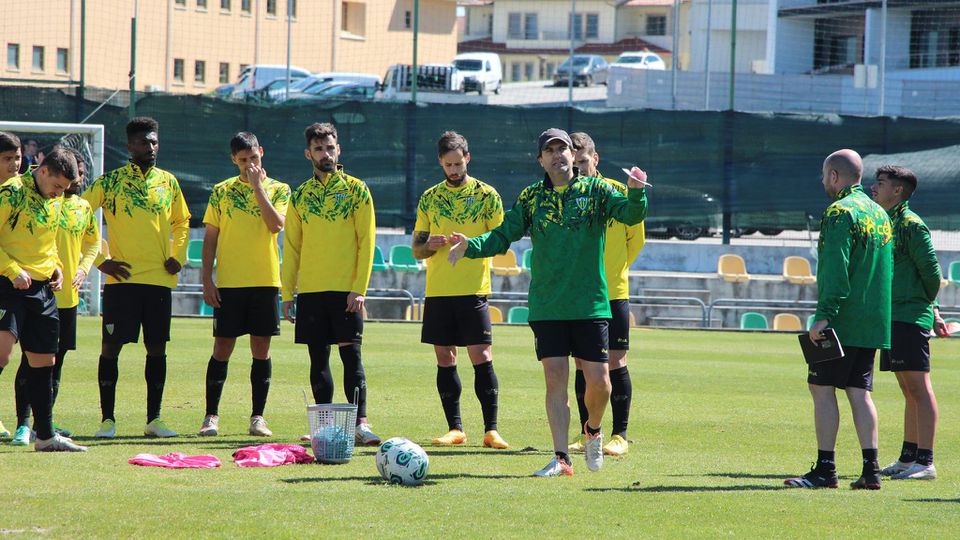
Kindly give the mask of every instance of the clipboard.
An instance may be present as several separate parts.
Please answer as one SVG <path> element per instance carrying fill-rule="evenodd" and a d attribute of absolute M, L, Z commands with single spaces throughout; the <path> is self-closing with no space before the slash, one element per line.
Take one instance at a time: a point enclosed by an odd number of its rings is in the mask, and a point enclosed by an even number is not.
<path fill-rule="evenodd" d="M 826 339 L 815 342 L 811 340 L 808 333 L 798 335 L 800 346 L 804 356 L 805 361 L 809 364 L 813 364 L 840 359 L 844 357 L 844 352 L 834 329 L 828 327 L 822 332 Z"/>

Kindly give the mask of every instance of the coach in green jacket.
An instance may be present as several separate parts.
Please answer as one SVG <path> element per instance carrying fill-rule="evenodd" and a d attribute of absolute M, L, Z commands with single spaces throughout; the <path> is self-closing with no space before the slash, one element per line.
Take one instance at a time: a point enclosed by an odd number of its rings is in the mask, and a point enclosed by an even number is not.
<path fill-rule="evenodd" d="M 611 316 L 604 266 L 605 231 L 610 218 L 628 225 L 640 223 L 646 216 L 647 202 L 644 189 L 646 174 L 639 170 L 628 180 L 628 195 L 623 195 L 601 178 L 581 176 L 573 164 L 572 142 L 566 132 L 554 128 L 543 132 L 539 139 L 538 161 L 545 171 L 544 179 L 524 189 L 500 226 L 484 235 L 469 239 L 458 233 L 452 235 L 451 242 L 459 247 L 450 251 L 450 262 L 455 263 L 460 257 L 481 258 L 505 252 L 511 244 L 529 232 L 533 246 L 528 304 L 530 325 L 534 333 L 536 354 L 543 366 L 547 390 L 547 411 L 556 457 L 535 476 L 573 475 L 567 445 L 570 416 L 567 394 L 570 355 L 581 360 L 587 385 L 585 400 L 589 413 L 586 429 L 585 453 L 588 470 L 595 471 L 602 466 L 603 454 L 600 427 L 611 389 L 608 367 L 608 321 Z"/>
<path fill-rule="evenodd" d="M 887 210 L 892 222 L 894 242 L 894 260 L 891 341 L 891 350 L 881 352 L 881 370 L 894 372 L 905 398 L 904 437 L 900 458 L 882 470 L 881 474 L 897 479 L 935 479 L 937 474 L 933 462 L 933 446 L 938 414 L 937 404 L 930 380 L 930 365 L 929 336 L 932 329 L 943 336 L 945 323 L 933 305 L 940 288 L 942 275 L 929 230 L 919 216 L 910 209 L 908 201 L 917 187 L 916 174 L 903 167 L 887 165 L 878 168 L 872 191 L 873 199 Z"/>
<path fill-rule="evenodd" d="M 822 169 L 824 189 L 834 202 L 825 210 L 820 222 L 817 281 L 818 303 L 809 338 L 815 342 L 823 339 L 823 330 L 829 326 L 834 329 L 845 353 L 843 358 L 809 365 L 808 386 L 814 401 L 815 423 L 818 448 L 818 459 L 813 469 L 803 476 L 785 480 L 787 486 L 809 488 L 836 487 L 838 482 L 834 454 L 839 422 L 839 414 L 835 389 L 844 389 L 850 403 L 863 457 L 862 476 L 850 485 L 854 489 L 880 489 L 878 456 L 877 414 L 870 395 L 876 349 L 888 349 L 890 345 L 891 285 L 893 269 L 891 223 L 884 209 L 865 194 L 861 185 L 862 159 L 853 150 L 838 150 L 825 159 Z"/>

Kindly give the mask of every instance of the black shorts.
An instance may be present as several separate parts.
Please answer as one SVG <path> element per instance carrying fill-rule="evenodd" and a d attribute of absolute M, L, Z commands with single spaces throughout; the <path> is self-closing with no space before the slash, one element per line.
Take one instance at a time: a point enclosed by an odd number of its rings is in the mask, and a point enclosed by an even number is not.
<path fill-rule="evenodd" d="M 587 319 L 585 320 L 566 320 L 530 321 L 529 324 L 535 336 L 535 348 L 538 360 L 551 357 L 573 357 L 592 362 L 608 362 L 608 331 L 609 325 L 607 319 Z"/>
<path fill-rule="evenodd" d="M 808 383 L 823 386 L 833 386 L 840 389 L 844 389 L 848 387 L 865 389 L 863 390 L 872 391 L 874 361 L 876 349 L 843 346 L 845 356 L 841 359 L 816 363 L 808 365 Z"/>
<path fill-rule="evenodd" d="M 893 321 L 891 327 L 891 350 L 881 350 L 880 357 L 880 371 L 890 371 L 894 372 L 907 371 L 930 372 L 929 330 L 924 329 L 917 325 L 905 322 Z"/>
<path fill-rule="evenodd" d="M 55 297 L 48 281 L 34 280 L 28 289 L 15 289 L 11 281 L 4 277 L 0 277 L 0 331 L 10 331 L 19 342 L 21 349 L 26 352 L 42 354 L 57 354 L 59 347 L 59 320 Z"/>
<path fill-rule="evenodd" d="M 234 338 L 243 335 L 262 336 L 273 336 L 280 335 L 280 314 L 278 302 L 278 289 L 274 287 L 247 287 L 243 288 L 219 288 L 221 308 L 214 308 L 213 336 L 218 337 Z"/>
<path fill-rule="evenodd" d="M 358 344 L 362 343 L 363 323 L 362 313 L 346 312 L 348 292 L 315 292 L 298 294 L 296 302 L 295 331 L 295 342 L 303 344 L 322 344 L 353 343 Z"/>
<path fill-rule="evenodd" d="M 612 316 L 609 320 L 609 346 L 611 350 L 629 350 L 630 312 L 630 307 L 629 300 L 623 299 L 618 300 L 610 300 L 610 305 Z"/>
<path fill-rule="evenodd" d="M 454 346 L 487 345 L 492 344 L 492 329 L 486 296 L 467 295 L 465 296 L 427 297 L 424 304 L 421 342 L 441 346 Z"/>
<path fill-rule="evenodd" d="M 58 309 L 59 323 L 59 351 L 76 350 L 76 336 L 77 314 L 77 306 L 70 308 Z"/>
<path fill-rule="evenodd" d="M 128 283 L 117 283 L 104 286 L 103 295 L 102 338 L 104 342 L 117 344 L 134 343 L 139 340 L 140 332 L 142 325 L 144 344 L 151 344 L 169 342 L 171 318 L 171 289 L 163 286 Z"/>

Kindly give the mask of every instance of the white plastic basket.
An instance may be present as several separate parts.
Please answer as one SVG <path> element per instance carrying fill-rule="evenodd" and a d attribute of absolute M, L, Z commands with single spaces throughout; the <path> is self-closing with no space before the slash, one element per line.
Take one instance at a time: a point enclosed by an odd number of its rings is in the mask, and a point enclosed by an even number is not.
<path fill-rule="evenodd" d="M 310 429 L 311 446 L 316 460 L 321 463 L 334 464 L 346 463 L 351 459 L 354 447 L 356 427 L 357 406 L 352 404 L 316 404 L 306 406 Z"/>

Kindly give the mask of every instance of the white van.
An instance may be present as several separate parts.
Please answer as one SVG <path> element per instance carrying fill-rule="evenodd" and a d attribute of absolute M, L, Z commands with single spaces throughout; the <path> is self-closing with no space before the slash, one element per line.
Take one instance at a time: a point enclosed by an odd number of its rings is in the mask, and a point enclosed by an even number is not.
<path fill-rule="evenodd" d="M 502 84 L 502 65 L 498 54 L 492 53 L 475 52 L 458 54 L 454 60 L 454 65 L 457 69 L 460 83 L 454 86 L 465 92 L 476 90 L 481 95 L 489 90 L 499 95 Z"/>
<path fill-rule="evenodd" d="M 241 98 L 252 92 L 259 91 L 275 80 L 287 77 L 287 68 L 286 64 L 278 65 L 257 64 L 248 66 L 241 71 L 239 75 L 238 81 L 234 86 L 230 95 L 235 98 Z M 299 80 L 311 75 L 310 71 L 294 66 L 290 66 L 290 74 L 292 80 Z"/>

